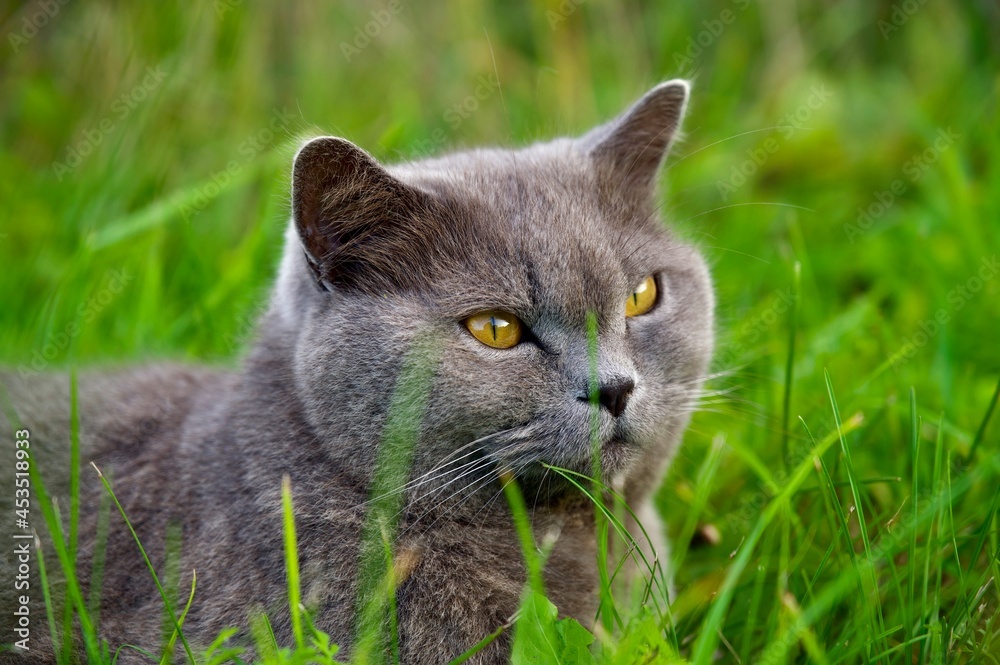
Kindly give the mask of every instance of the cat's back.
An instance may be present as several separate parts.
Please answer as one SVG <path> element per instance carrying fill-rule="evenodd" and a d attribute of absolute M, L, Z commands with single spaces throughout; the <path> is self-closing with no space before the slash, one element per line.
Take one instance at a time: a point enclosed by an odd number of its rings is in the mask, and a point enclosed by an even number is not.
<path fill-rule="evenodd" d="M 78 406 L 81 459 L 84 464 L 105 458 L 149 453 L 151 444 L 160 442 L 170 448 L 180 440 L 185 423 L 194 411 L 212 408 L 212 404 L 224 398 L 237 380 L 235 374 L 221 370 L 175 364 L 158 364 L 120 370 L 84 372 L 78 376 Z M 25 374 L 0 371 L 0 431 L 11 437 L 16 429 L 27 430 L 32 459 L 45 476 L 60 485 L 59 473 L 68 470 L 71 430 L 71 395 L 70 377 L 68 373 Z"/>

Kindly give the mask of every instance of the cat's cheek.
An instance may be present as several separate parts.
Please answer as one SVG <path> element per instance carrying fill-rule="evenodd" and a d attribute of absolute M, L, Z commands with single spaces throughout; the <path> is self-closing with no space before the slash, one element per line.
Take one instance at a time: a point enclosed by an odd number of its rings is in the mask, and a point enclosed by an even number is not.
<path fill-rule="evenodd" d="M 669 312 L 654 311 L 629 325 L 628 334 L 633 359 L 649 385 L 656 385 L 673 375 L 676 369 L 674 359 L 684 353 L 682 336 L 680 331 L 685 322 L 679 320 Z"/>
<path fill-rule="evenodd" d="M 535 417 L 546 396 L 551 393 L 552 377 L 540 366 L 537 357 L 539 350 L 525 343 L 508 349 L 492 349 L 472 338 L 468 332 L 463 333 L 470 340 L 453 340 L 442 356 L 435 393 L 444 400 L 456 420 L 448 426 L 470 427 L 481 435 L 530 421 Z"/>

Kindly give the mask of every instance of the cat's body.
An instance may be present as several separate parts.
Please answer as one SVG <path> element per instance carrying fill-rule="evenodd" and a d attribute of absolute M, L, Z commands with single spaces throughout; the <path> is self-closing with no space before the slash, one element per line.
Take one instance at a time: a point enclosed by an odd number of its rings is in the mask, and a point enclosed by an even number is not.
<path fill-rule="evenodd" d="M 264 609 L 281 640 L 290 641 L 280 500 L 282 476 L 289 475 L 294 499 L 304 602 L 317 626 L 350 651 L 356 632 L 359 555 L 379 450 L 395 405 L 407 402 L 400 375 L 419 352 L 433 363 L 408 479 L 420 479 L 405 490 L 393 549 L 402 662 L 446 662 L 512 619 L 525 587 L 524 557 L 496 471 L 513 469 L 528 503 L 536 540 L 555 539 L 545 570 L 547 592 L 562 612 L 590 625 L 597 607 L 598 578 L 592 505 L 541 466 L 542 461 L 589 473 L 596 436 L 604 479 L 627 497 L 644 522 L 656 520 L 648 504 L 689 417 L 712 350 L 712 299 L 707 270 L 697 251 L 666 234 L 654 211 L 655 175 L 682 118 L 687 86 L 673 81 L 655 88 L 620 119 L 578 140 L 563 139 L 517 151 L 476 151 L 385 169 L 358 148 L 341 139 L 316 139 L 298 153 L 293 181 L 293 216 L 277 288 L 253 349 L 238 373 L 170 366 L 80 377 L 82 456 L 109 474 L 118 497 L 160 570 L 169 524 L 181 524 L 181 588 L 197 570 L 197 592 L 184 630 L 201 647 L 228 625 L 248 627 L 249 615 Z M 112 515 L 99 625 L 112 644 L 124 642 L 158 648 L 163 634 L 162 603 L 133 540 L 118 515 Z M 48 479 L 64 467 L 69 418 L 67 378 L 2 376 L 23 425 L 29 428 L 36 462 Z M 474 337 L 462 322 L 485 310 L 514 313 L 524 324 L 526 338 L 511 349 L 491 348 Z M 88 572 L 101 483 L 90 467 L 82 469 L 81 571 Z M 645 276 L 654 275 L 660 292 L 656 306 L 642 317 L 624 318 L 624 300 Z M 35 593 L 33 653 L 43 661 L 41 593 Z M 504 662 L 509 630 L 472 662 Z M 588 319 L 596 322 L 596 367 L 588 353 Z M 590 402 L 594 369 L 602 408 Z M 648 553 L 658 547 L 639 537 Z"/>

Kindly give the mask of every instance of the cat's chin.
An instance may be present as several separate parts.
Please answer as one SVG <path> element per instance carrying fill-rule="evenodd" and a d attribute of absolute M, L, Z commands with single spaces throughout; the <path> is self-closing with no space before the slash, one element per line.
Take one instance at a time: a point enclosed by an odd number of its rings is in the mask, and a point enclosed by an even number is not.
<path fill-rule="evenodd" d="M 614 489 L 618 489 L 617 485 L 621 484 L 626 474 L 638 461 L 640 456 L 637 447 L 620 439 L 614 438 L 603 445 L 601 452 L 601 479 Z"/>

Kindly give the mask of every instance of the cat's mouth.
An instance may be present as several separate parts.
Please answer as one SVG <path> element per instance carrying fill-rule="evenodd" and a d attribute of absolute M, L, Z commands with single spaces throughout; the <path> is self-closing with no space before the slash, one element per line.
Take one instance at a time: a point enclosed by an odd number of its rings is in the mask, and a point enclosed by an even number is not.
<path fill-rule="evenodd" d="M 530 425 L 521 430 L 535 433 L 536 437 L 530 437 L 519 446 L 516 454 L 502 454 L 512 452 L 509 447 L 499 455 L 493 454 L 499 469 L 509 471 L 515 476 L 529 481 L 545 479 L 550 482 L 553 477 L 565 477 L 571 486 L 570 478 L 580 481 L 583 477 L 596 478 L 606 484 L 615 484 L 640 459 L 641 447 L 622 427 L 611 428 L 602 432 L 580 432 L 576 437 L 559 431 L 542 434 Z"/>
<path fill-rule="evenodd" d="M 622 438 L 613 437 L 604 443 L 600 452 L 601 475 L 603 480 L 612 481 L 617 479 L 637 461 L 639 452 L 638 447 Z"/>

